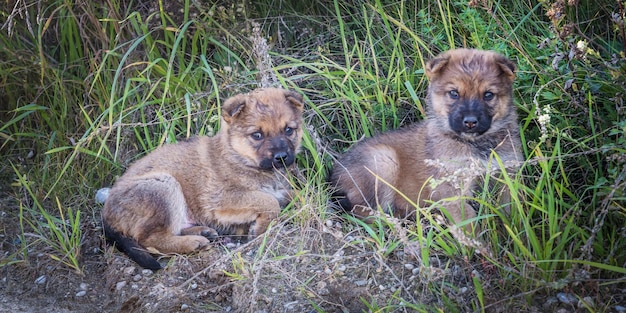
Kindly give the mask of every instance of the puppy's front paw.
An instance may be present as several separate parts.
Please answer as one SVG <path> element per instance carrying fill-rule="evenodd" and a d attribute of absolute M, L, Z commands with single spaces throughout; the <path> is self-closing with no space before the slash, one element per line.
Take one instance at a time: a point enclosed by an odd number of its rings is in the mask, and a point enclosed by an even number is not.
<path fill-rule="evenodd" d="M 207 249 L 211 244 L 211 242 L 206 237 L 202 236 L 189 236 L 191 240 L 189 241 L 193 248 L 192 250 L 194 251 L 198 251 Z"/>
<path fill-rule="evenodd" d="M 181 231 L 181 235 L 195 235 L 204 237 L 207 239 L 211 240 L 215 240 L 218 236 L 218 235 L 217 231 L 210 227 L 206 226 L 191 226 L 193 227 L 186 228 L 182 230 Z"/>
<path fill-rule="evenodd" d="M 208 227 L 207 228 L 201 231 L 200 234 L 202 236 L 210 240 L 211 241 L 213 241 L 217 239 L 219 235 L 216 230 Z"/>

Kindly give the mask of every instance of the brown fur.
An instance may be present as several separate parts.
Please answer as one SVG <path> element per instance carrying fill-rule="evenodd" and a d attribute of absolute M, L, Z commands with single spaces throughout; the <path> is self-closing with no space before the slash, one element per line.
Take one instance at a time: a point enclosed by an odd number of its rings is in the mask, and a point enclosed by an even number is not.
<path fill-rule="evenodd" d="M 372 213 L 370 209 L 379 206 L 398 217 L 406 217 L 414 213 L 415 207 L 411 202 L 421 207 L 427 207 L 429 202 L 443 200 L 446 210 L 455 223 L 475 217 L 477 213 L 460 197 L 471 196 L 477 185 L 477 180 L 489 170 L 498 169 L 496 162 L 490 156 L 493 151 L 506 163 L 522 161 L 519 132 L 512 93 L 515 65 L 509 60 L 495 52 L 465 49 L 456 49 L 444 53 L 427 62 L 425 72 L 430 82 L 427 101 L 427 118 L 423 121 L 404 128 L 379 135 L 357 144 L 336 162 L 330 181 L 337 187 L 337 193 L 345 198 L 339 201 L 356 215 L 364 218 Z M 488 92 L 494 95 L 490 101 Z"/>
<path fill-rule="evenodd" d="M 264 233 L 271 221 L 276 219 L 282 207 L 290 201 L 290 184 L 287 177 L 294 164 L 295 155 L 299 149 L 302 136 L 302 96 L 292 91 L 270 88 L 256 90 L 248 94 L 234 96 L 223 103 L 221 129 L 214 137 L 203 136 L 160 147 L 135 163 L 116 182 L 110 191 L 102 213 L 107 236 L 114 241 L 133 258 L 130 252 L 135 252 L 138 246 L 124 247 L 123 241 L 135 241 L 142 248 L 163 253 L 188 253 L 202 249 L 209 245 L 210 239 L 220 234 L 247 234 L 252 238 Z M 158 267 L 155 260 L 141 261 L 145 254 L 134 261 L 145 267 Z"/>

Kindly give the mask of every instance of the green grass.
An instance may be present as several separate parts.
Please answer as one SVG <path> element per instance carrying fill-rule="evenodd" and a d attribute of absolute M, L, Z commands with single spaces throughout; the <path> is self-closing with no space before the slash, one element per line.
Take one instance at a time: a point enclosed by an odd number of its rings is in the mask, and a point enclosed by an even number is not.
<path fill-rule="evenodd" d="M 32 183 L 14 167 L 18 178 L 19 186 L 25 190 L 33 200 L 33 204 L 25 203 L 20 203 L 19 211 L 21 235 L 20 239 L 22 246 L 21 253 L 26 252 L 30 245 L 35 245 L 40 241 L 45 242 L 51 252 L 45 253 L 51 258 L 72 269 L 77 273 L 82 275 L 82 266 L 79 261 L 81 254 L 81 246 L 83 238 L 81 227 L 81 211 L 63 207 L 57 197 L 55 200 L 58 212 L 49 212 L 37 199 L 30 187 Z M 35 239 L 33 241 L 28 240 L 27 236 Z M 34 233 L 28 231 L 32 229 Z"/>
<path fill-rule="evenodd" d="M 269 2 L 232 6 L 207 6 L 196 16 L 197 8 L 186 2 L 183 12 L 156 11 L 150 15 L 97 2 L 77 6 L 68 1 L 42 0 L 18 13 L 7 3 L 0 5 L 0 14 L 7 25 L 0 32 L 0 165 L 9 171 L 1 176 L 18 203 L 13 212 L 21 222 L 20 243 L 9 257 L 0 260 L 0 266 L 29 262 L 31 248 L 46 245 L 51 258 L 80 273 L 82 226 L 100 220 L 90 207 L 96 189 L 111 184 L 129 163 L 160 145 L 197 134 L 213 134 L 219 127 L 220 104 L 228 96 L 255 88 L 259 83 L 259 55 L 272 59 L 275 79 L 282 85 L 305 94 L 307 130 L 298 162 L 304 173 L 303 190 L 298 199 L 313 208 L 285 214 L 297 225 L 325 219 L 328 197 L 324 181 L 333 158 L 360 139 L 423 119 L 426 81 L 422 68 L 426 60 L 441 51 L 462 46 L 497 50 L 516 61 L 519 68 L 514 92 L 519 113 L 525 163 L 518 173 L 503 177 L 500 182 L 513 191 L 509 215 L 493 203 L 489 195 L 476 195 L 484 210 L 481 222 L 490 230 L 483 238 L 491 254 L 475 254 L 476 247 L 459 242 L 446 228 L 437 224 L 428 207 L 419 214 L 433 225 L 402 228 L 382 218 L 375 226 L 352 221 L 367 234 L 367 241 L 383 260 L 398 249 L 417 243 L 424 268 L 433 254 L 496 268 L 497 288 L 483 277 L 473 279 L 476 295 L 473 310 L 482 311 L 486 305 L 484 291 L 489 286 L 511 296 L 529 291 L 553 293 L 578 282 L 582 270 L 601 286 L 624 284 L 626 257 L 626 110 L 625 101 L 624 24 L 611 22 L 611 13 L 625 15 L 614 1 L 580 1 L 576 7 L 566 6 L 559 17 L 547 15 L 556 0 L 533 4 L 521 2 L 481 1 L 473 8 L 464 1 L 320 1 L 312 7 L 294 0 L 277 12 Z M 399 298 L 384 304 L 363 300 L 372 311 L 392 311 L 400 305 L 418 311 L 431 311 Z M 254 51 L 250 22 L 257 22 L 272 51 Z M 442 311 L 458 311 L 460 307 L 433 282 L 431 290 L 441 295 Z"/>

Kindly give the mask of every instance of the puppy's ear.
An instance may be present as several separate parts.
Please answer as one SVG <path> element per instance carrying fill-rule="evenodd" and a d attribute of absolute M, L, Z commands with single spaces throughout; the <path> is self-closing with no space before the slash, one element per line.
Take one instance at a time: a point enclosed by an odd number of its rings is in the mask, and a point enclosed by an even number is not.
<path fill-rule="evenodd" d="M 440 73 L 447 65 L 449 63 L 450 57 L 447 53 L 445 53 L 432 59 L 427 62 L 425 68 L 425 73 L 429 80 L 431 80 L 435 77 L 439 75 Z"/>
<path fill-rule="evenodd" d="M 501 55 L 496 56 L 496 61 L 502 72 L 510 81 L 514 81 L 514 80 L 516 76 L 515 72 L 516 70 L 516 65 L 512 61 L 505 57 Z"/>
<path fill-rule="evenodd" d="M 249 100 L 249 96 L 241 94 L 232 97 L 226 100 L 222 106 L 222 117 L 226 122 L 230 124 L 235 117 L 242 112 L 246 104 Z"/>
<path fill-rule="evenodd" d="M 294 91 L 290 90 L 284 90 L 284 95 L 287 100 L 292 103 L 293 107 L 297 109 L 300 112 L 304 111 L 303 110 L 303 96 L 300 94 Z"/>

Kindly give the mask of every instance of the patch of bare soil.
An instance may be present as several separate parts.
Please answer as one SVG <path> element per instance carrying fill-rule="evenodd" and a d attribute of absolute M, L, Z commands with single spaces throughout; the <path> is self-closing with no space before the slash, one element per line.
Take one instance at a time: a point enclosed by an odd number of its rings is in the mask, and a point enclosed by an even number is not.
<path fill-rule="evenodd" d="M 295 227 L 285 222 L 271 229 L 267 236 L 246 244 L 228 248 L 218 244 L 209 250 L 190 256 L 176 256 L 162 259 L 165 269 L 155 272 L 144 270 L 115 249 L 104 244 L 100 229 L 96 225 L 87 229 L 83 246 L 83 273 L 79 274 L 62 266 L 46 254 L 46 247 L 34 247 L 29 253 L 29 263 L 21 262 L 0 267 L 0 312 L 249 312 L 308 312 L 319 310 L 326 312 L 360 312 L 369 309 L 363 300 L 383 306 L 389 303 L 398 302 L 397 297 L 423 304 L 438 300 L 424 293 L 422 274 L 418 263 L 406 259 L 400 251 L 383 259 L 373 252 L 366 240 L 357 233 L 345 234 L 341 228 L 341 224 L 328 221 L 321 229 Z M 4 233 L 0 248 L 3 257 L 7 257 L 16 250 L 16 240 L 19 229 L 8 227 L 17 224 L 16 219 L 5 212 L 2 218 Z M 460 287 L 468 285 L 461 275 L 455 281 Z"/>
<path fill-rule="evenodd" d="M 270 229 L 267 236 L 242 245 L 228 247 L 218 244 L 206 251 L 190 256 L 173 256 L 161 259 L 166 268 L 156 272 L 142 269 L 123 254 L 104 243 L 98 221 L 90 221 L 82 227 L 85 235 L 82 251 L 83 274 L 76 273 L 49 257 L 49 247 L 34 244 L 28 252 L 28 263 L 13 255 L 19 246 L 19 221 L 9 201 L 4 200 L 0 215 L 0 312 L 286 312 L 365 312 L 388 306 L 390 312 L 435 311 L 450 302 L 462 312 L 478 311 L 473 276 L 481 279 L 488 312 L 510 312 L 523 310 L 527 312 L 583 312 L 575 304 L 567 305 L 544 298 L 532 301 L 522 295 L 507 294 L 497 284 L 498 280 L 488 266 L 476 266 L 477 262 L 431 257 L 427 268 L 410 247 L 399 247 L 385 256 L 362 230 L 337 217 L 321 222 L 298 226 L 286 220 Z M 19 262 L 7 265 L 12 259 Z"/>

